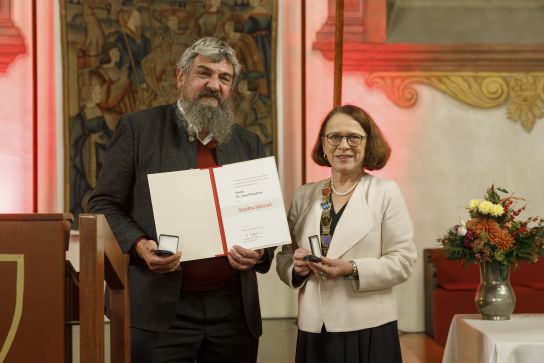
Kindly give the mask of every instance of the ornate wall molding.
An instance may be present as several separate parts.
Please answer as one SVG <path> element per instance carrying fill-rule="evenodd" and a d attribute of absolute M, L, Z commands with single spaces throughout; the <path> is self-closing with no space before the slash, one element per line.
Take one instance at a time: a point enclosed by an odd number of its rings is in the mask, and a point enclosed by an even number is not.
<path fill-rule="evenodd" d="M 365 80 L 368 86 L 381 89 L 392 102 L 401 107 L 409 108 L 415 105 L 418 99 L 418 94 L 414 85 L 421 84 L 430 86 L 470 106 L 486 109 L 507 105 L 507 117 L 511 120 L 520 123 L 527 132 L 531 131 L 537 119 L 544 117 L 544 72 L 527 73 L 505 72 L 375 72 L 373 73 L 365 73 Z"/>
<path fill-rule="evenodd" d="M 345 42 L 343 48 L 343 69 L 350 71 L 381 72 L 386 71 L 457 71 L 492 72 L 544 72 L 544 44 L 413 44 L 409 43 L 393 44 L 383 43 Z M 334 42 L 316 41 L 313 45 L 313 49 L 321 52 L 327 60 L 334 60 Z"/>
<path fill-rule="evenodd" d="M 462 102 L 473 107 L 486 109 L 507 105 L 507 118 L 520 123 L 530 133 L 537 119 L 544 117 L 544 44 L 446 44 L 386 43 L 386 0 L 352 0 L 345 3 L 345 34 L 343 48 L 343 70 L 364 72 L 367 85 L 382 89 L 390 100 L 401 107 L 412 107 L 417 101 L 418 95 L 414 85 L 419 84 L 429 85 Z M 329 0 L 329 15 L 324 25 L 316 35 L 316 40 L 313 44 L 313 49 L 321 52 L 326 59 L 333 60 L 335 48 L 334 39 L 332 35 L 334 28 L 334 10 L 333 1 Z"/>

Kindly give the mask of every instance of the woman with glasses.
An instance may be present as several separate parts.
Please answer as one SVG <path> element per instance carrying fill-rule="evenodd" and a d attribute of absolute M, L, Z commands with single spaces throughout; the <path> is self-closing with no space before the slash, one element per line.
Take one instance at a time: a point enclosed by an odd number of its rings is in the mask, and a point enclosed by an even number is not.
<path fill-rule="evenodd" d="M 318 165 L 331 167 L 331 178 L 304 185 L 297 190 L 288 215 L 293 244 L 284 246 L 277 259 L 277 271 L 281 279 L 291 287 L 299 289 L 299 307 L 296 363 L 402 362 L 397 326 L 397 306 L 392 288 L 406 280 L 411 274 L 417 255 L 413 239 L 412 223 L 400 189 L 394 181 L 378 178 L 366 172 L 383 168 L 389 159 L 391 150 L 376 124 L 366 112 L 355 106 L 348 105 L 334 108 L 323 122 L 311 156 Z"/>

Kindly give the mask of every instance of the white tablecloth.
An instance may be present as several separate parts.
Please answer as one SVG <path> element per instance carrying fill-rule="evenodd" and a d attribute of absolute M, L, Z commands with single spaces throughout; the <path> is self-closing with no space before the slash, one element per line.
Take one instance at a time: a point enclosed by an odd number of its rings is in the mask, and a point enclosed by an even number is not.
<path fill-rule="evenodd" d="M 483 321 L 480 315 L 456 314 L 451 322 L 442 363 L 544 363 L 544 314 L 518 314 L 512 315 L 510 320 L 504 321 Z"/>

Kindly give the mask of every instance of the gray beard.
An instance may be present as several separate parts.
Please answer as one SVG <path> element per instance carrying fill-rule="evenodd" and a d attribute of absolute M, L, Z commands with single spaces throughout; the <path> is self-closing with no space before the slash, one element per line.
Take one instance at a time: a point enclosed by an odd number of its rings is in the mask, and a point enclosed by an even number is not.
<path fill-rule="evenodd" d="M 234 118 L 233 105 L 231 101 L 221 101 L 217 107 L 203 105 L 197 101 L 188 101 L 181 99 L 181 105 L 183 109 L 184 117 L 179 117 L 178 123 L 180 123 L 190 135 L 196 136 L 193 130 L 189 130 L 188 122 L 199 130 L 211 133 L 218 144 L 224 144 L 231 140 L 232 127 L 234 123 Z"/>

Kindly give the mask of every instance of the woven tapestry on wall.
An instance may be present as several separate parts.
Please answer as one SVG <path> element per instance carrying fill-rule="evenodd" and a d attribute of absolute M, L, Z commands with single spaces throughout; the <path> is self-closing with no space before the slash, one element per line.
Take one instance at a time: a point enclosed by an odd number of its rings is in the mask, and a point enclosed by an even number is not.
<path fill-rule="evenodd" d="M 175 103 L 178 97 L 176 83 L 176 63 L 185 49 L 200 37 L 212 36 L 225 40 L 235 49 L 242 66 L 241 74 L 234 89 L 235 115 L 236 122 L 258 134 L 265 146 L 267 155 L 273 155 L 276 149 L 275 68 L 277 0 L 61 0 L 62 46 L 63 50 L 65 162 L 65 209 L 73 213 L 76 221 L 73 227 L 77 228 L 77 215 L 86 211 L 86 205 L 96 183 L 106 148 L 122 114 L 158 105 Z"/>

